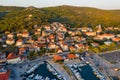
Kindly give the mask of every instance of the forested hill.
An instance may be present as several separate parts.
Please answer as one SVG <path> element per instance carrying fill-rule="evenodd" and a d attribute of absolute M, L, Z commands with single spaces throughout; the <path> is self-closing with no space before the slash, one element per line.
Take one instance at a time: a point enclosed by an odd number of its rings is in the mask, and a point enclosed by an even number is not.
<path fill-rule="evenodd" d="M 46 24 L 48 24 L 52 22 L 57 21 L 66 24 L 70 25 L 72 27 L 76 27 L 89 26 L 94 27 L 95 25 L 102 24 L 103 27 L 113 26 L 118 27 L 120 27 L 120 10 L 103 10 L 95 8 L 85 7 L 79 7 L 69 6 L 64 5 L 64 6 L 51 7 L 43 8 L 27 7 L 28 8 L 18 7 L 6 7 L 0 6 L 0 12 L 9 11 L 0 21 L 0 26 L 1 30 L 13 30 L 18 31 L 22 29 L 27 28 L 28 30 L 32 30 L 33 26 L 37 24 L 39 26 Z"/>
<path fill-rule="evenodd" d="M 11 6 L 0 6 L 0 19 L 6 15 L 7 13 L 16 11 L 24 9 L 23 7 L 19 7 Z"/>
<path fill-rule="evenodd" d="M 9 12 L 16 11 L 24 9 L 24 7 L 20 7 L 12 6 L 0 6 L 0 12 Z"/>

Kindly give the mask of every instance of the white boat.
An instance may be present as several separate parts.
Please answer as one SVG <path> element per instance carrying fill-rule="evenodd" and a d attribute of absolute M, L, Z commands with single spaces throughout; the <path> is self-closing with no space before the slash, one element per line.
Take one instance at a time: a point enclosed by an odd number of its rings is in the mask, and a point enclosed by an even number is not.
<path fill-rule="evenodd" d="M 26 72 L 26 73 L 30 74 L 32 72 L 37 68 L 39 67 L 39 64 L 36 65 L 31 68 L 31 69 Z"/>
<path fill-rule="evenodd" d="M 53 80 L 57 80 L 55 79 L 50 79 Z"/>
<path fill-rule="evenodd" d="M 77 65 L 76 64 L 72 65 L 76 68 L 77 68 Z"/>
<path fill-rule="evenodd" d="M 80 64 L 77 66 L 82 67 L 84 66 L 84 64 Z"/>
<path fill-rule="evenodd" d="M 54 74 L 52 75 L 56 75 L 59 74 L 55 71 L 51 72 Z"/>
<path fill-rule="evenodd" d="M 63 78 L 62 75 L 58 74 L 57 77 L 58 79 L 62 79 Z"/>
<path fill-rule="evenodd" d="M 78 68 L 79 71 L 82 71 L 81 68 Z"/>
<path fill-rule="evenodd" d="M 78 70 L 73 70 L 74 73 L 78 72 L 76 71 Z"/>
<path fill-rule="evenodd" d="M 45 80 L 50 80 L 50 78 L 48 77 L 46 77 Z"/>
<path fill-rule="evenodd" d="M 32 77 L 33 79 L 34 74 L 32 74 L 27 77 L 31 79 Z"/>
<path fill-rule="evenodd" d="M 75 69 L 71 67 L 72 72 L 73 70 Z"/>
<path fill-rule="evenodd" d="M 87 62 L 86 60 L 86 64 L 89 64 L 88 60 Z"/>
<path fill-rule="evenodd" d="M 34 80 L 38 80 L 39 79 L 39 75 L 37 74 L 34 78 Z"/>
<path fill-rule="evenodd" d="M 39 75 L 39 80 L 43 79 L 41 78 L 43 77 Z"/>

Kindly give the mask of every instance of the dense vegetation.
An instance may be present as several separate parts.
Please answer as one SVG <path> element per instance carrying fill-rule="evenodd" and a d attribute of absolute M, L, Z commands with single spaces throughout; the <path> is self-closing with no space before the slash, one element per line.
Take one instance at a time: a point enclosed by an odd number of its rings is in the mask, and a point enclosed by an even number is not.
<path fill-rule="evenodd" d="M 85 7 L 81 7 L 65 6 L 52 7 L 44 8 L 38 8 L 30 7 L 26 8 L 20 7 L 6 7 L 0 6 L 0 12 L 9 12 L 5 15 L 2 14 L 2 16 L 3 16 L 0 21 L 0 30 L 3 31 L 7 30 L 11 31 L 19 31 L 25 28 L 29 30 L 32 30 L 33 26 L 37 24 L 39 26 L 46 24 L 48 24 L 55 21 L 58 21 L 72 27 L 80 27 L 84 26 L 93 27 L 94 29 L 95 25 L 102 24 L 103 27 L 113 26 L 114 27 L 120 27 L 120 10 L 102 10 L 94 8 Z"/>

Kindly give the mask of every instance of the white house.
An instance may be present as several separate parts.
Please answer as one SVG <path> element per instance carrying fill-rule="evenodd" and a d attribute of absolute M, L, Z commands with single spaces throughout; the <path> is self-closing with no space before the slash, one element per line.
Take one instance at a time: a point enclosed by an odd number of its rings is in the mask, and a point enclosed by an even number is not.
<path fill-rule="evenodd" d="M 16 41 L 16 46 L 21 46 L 23 44 L 23 40 L 21 39 L 20 39 Z"/>
<path fill-rule="evenodd" d="M 13 39 L 7 39 L 6 42 L 6 44 L 11 45 L 15 43 L 15 40 Z"/>
<path fill-rule="evenodd" d="M 20 57 L 15 55 L 14 53 L 9 53 L 8 57 L 7 58 L 7 63 L 13 64 L 17 63 L 21 61 Z"/>

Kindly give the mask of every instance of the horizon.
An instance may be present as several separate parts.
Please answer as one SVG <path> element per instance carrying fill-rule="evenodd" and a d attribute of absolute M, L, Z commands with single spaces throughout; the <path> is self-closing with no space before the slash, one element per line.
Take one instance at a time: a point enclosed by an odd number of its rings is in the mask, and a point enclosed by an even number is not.
<path fill-rule="evenodd" d="M 40 0 L 32 1 L 34 0 L 28 1 L 30 0 L 24 0 L 26 1 L 22 0 L 21 1 L 15 0 L 10 0 L 12 1 L 8 0 L 1 0 L 0 5 L 3 6 L 14 6 L 23 7 L 27 7 L 32 6 L 37 8 L 52 7 L 65 5 L 79 7 L 89 7 L 101 9 L 108 10 L 114 10 L 118 9 L 116 10 L 120 9 L 120 4 L 119 6 L 120 1 L 111 0 L 107 1 L 101 0 L 96 1 L 92 0 L 74 0 L 76 1 L 68 0 L 70 1 L 66 0 L 63 0 L 65 1 L 61 0 L 62 1 L 55 0 L 50 0 L 52 1 L 46 0 L 44 1 Z"/>
<path fill-rule="evenodd" d="M 88 8 L 93 8 L 103 10 L 120 10 L 120 9 L 103 9 L 95 7 L 87 6 L 81 6 L 69 5 L 62 5 L 50 6 L 42 7 L 30 6 L 16 6 L 4 5 L 0 5 L 0 6 L 7 7 L 21 7 L 25 8 L 32 7 L 39 8 L 37 9 L 44 8 L 54 7 L 67 6 L 72 7 L 85 8 L 83 7 Z"/>

